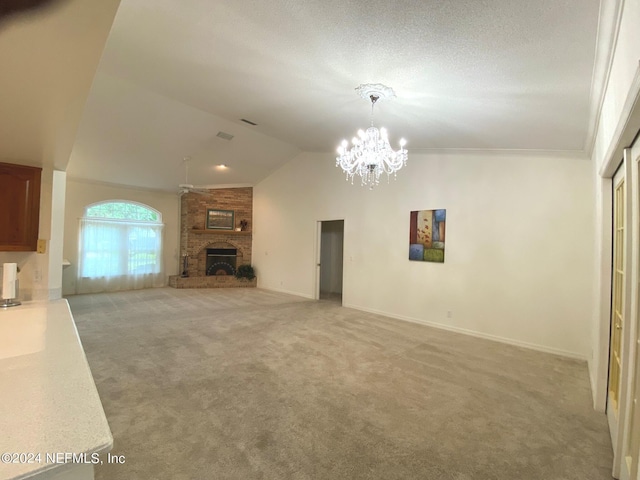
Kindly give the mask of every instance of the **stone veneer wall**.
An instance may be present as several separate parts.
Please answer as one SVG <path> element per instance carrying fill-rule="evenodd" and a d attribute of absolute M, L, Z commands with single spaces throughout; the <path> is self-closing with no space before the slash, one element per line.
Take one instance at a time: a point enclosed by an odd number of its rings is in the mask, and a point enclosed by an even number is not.
<path fill-rule="evenodd" d="M 181 258 L 184 253 L 189 254 L 188 267 L 189 277 L 201 277 L 206 275 L 206 248 L 237 248 L 237 265 L 251 264 L 252 236 L 251 232 L 252 224 L 253 187 L 238 188 L 211 189 L 209 194 L 186 193 L 181 197 L 181 225 L 180 248 Z M 239 228 L 241 220 L 246 220 L 248 225 L 245 231 L 240 232 L 225 230 L 206 230 L 206 217 L 207 209 L 233 210 L 235 214 L 235 226 Z"/>

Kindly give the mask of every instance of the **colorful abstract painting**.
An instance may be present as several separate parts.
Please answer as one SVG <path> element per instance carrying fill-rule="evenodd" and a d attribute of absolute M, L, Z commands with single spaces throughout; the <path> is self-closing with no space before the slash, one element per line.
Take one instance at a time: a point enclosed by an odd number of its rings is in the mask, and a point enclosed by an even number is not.
<path fill-rule="evenodd" d="M 439 209 L 435 210 L 430 210 L 412 211 L 410 215 L 410 235 L 409 260 L 444 263 L 445 237 L 446 213 L 446 209 Z"/>

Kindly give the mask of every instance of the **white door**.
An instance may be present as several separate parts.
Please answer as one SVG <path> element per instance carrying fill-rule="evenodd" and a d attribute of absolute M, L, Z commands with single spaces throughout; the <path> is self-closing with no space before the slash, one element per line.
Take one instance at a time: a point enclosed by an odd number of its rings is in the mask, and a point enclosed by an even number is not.
<path fill-rule="evenodd" d="M 639 458 L 640 454 L 640 358 L 638 355 L 638 341 L 636 337 L 636 344 L 635 361 L 633 365 L 634 375 L 633 387 L 631 391 L 630 413 L 628 426 L 624 441 L 624 451 L 620 479 L 625 480 L 636 479 L 640 480 Z"/>
<path fill-rule="evenodd" d="M 618 429 L 624 429 L 621 446 L 618 450 L 620 454 L 620 478 L 623 480 L 640 479 L 640 473 L 638 468 L 640 452 L 640 358 L 639 354 L 640 336 L 640 220 L 640 141 L 636 141 L 633 147 L 625 151 L 625 161 L 631 165 L 631 171 L 628 176 L 631 189 L 630 203 L 632 228 L 630 246 L 627 250 L 632 255 L 629 282 L 632 286 L 629 294 L 631 306 L 625 327 L 622 331 L 623 364 L 621 375 L 621 383 L 627 393 L 626 410 L 623 422 L 619 417 Z"/>
<path fill-rule="evenodd" d="M 630 270 L 629 265 L 628 250 L 632 223 L 629 218 L 630 214 L 628 200 L 629 190 L 627 180 L 631 178 L 630 169 L 631 163 L 628 159 L 628 153 L 625 151 L 625 159 L 616 173 L 613 180 L 613 223 L 612 242 L 613 246 L 612 267 L 612 295 L 610 325 L 609 369 L 607 399 L 607 416 L 614 453 L 613 476 L 620 479 L 622 472 L 624 421 L 626 410 L 625 396 L 628 390 L 625 383 L 628 373 L 625 367 L 624 356 L 625 333 L 628 329 L 626 323 L 628 317 L 631 297 L 628 292 Z"/>

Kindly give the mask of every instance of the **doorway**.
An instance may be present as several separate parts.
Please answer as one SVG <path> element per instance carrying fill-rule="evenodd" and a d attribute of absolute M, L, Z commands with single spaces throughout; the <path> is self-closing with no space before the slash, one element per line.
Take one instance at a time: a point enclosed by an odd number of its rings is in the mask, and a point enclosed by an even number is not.
<path fill-rule="evenodd" d="M 316 286 L 316 298 L 322 300 L 327 300 L 342 304 L 343 286 L 343 259 L 344 237 L 344 220 L 318 221 L 318 236 Z"/>
<path fill-rule="evenodd" d="M 626 388 L 620 391 L 627 390 L 625 415 L 618 418 L 618 438 L 623 440 L 617 446 L 616 457 L 620 458 L 620 480 L 639 479 L 640 441 L 640 307 L 640 169 L 640 142 L 638 138 L 639 133 L 630 149 L 626 149 L 624 161 L 630 165 L 627 175 L 631 189 L 628 202 L 631 212 L 630 219 L 631 225 L 630 246 L 627 250 L 630 257 L 630 273 L 628 282 L 630 287 L 628 291 L 629 302 L 629 313 L 621 330 L 624 365 L 621 374 L 621 380 Z"/>
<path fill-rule="evenodd" d="M 624 163 L 613 178 L 613 225 L 612 296 L 610 334 L 610 348 L 607 409 L 607 414 L 614 450 L 617 450 L 619 416 L 622 363 L 622 331 L 625 320 L 625 284 L 626 232 L 625 205 L 626 201 L 625 190 L 625 169 Z"/>
<path fill-rule="evenodd" d="M 625 149 L 621 165 L 613 178 L 612 215 L 612 272 L 609 353 L 609 363 L 606 412 L 611 436 L 614 456 L 613 477 L 623 480 L 637 479 L 640 442 L 640 415 L 638 402 L 640 398 L 640 371 L 638 367 L 638 354 L 640 323 L 640 193 L 640 144 L 636 141 L 632 148 Z"/>

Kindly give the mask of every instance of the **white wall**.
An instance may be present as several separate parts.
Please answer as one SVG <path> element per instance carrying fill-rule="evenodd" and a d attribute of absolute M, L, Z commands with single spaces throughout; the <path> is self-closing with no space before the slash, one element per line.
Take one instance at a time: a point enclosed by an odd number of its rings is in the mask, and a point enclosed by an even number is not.
<path fill-rule="evenodd" d="M 64 258 L 70 261 L 71 265 L 64 268 L 62 279 L 62 289 L 64 295 L 75 294 L 78 258 L 78 247 L 79 219 L 83 216 L 85 207 L 90 204 L 102 201 L 115 199 L 133 201 L 145 204 L 161 212 L 164 225 L 164 265 L 166 276 L 178 274 L 179 254 L 178 232 L 179 228 L 179 198 L 176 194 L 163 192 L 100 184 L 71 179 L 67 179 L 64 236 Z"/>
<path fill-rule="evenodd" d="M 640 15 L 640 0 L 626 0 L 621 3 L 622 7 L 619 24 L 613 27 L 613 31 L 617 31 L 607 85 L 601 107 L 592 158 L 594 188 L 596 193 L 594 205 L 596 224 L 594 268 L 595 272 L 594 295 L 596 302 L 592 317 L 592 353 L 589 365 L 595 407 L 599 410 L 605 409 L 608 366 L 609 338 L 609 325 L 611 278 L 611 178 L 617 166 L 622 161 L 622 149 L 630 145 L 639 128 L 640 108 L 634 106 L 638 101 L 640 74 L 639 62 L 640 58 L 640 31 L 637 26 Z"/>
<path fill-rule="evenodd" d="M 419 322 L 427 323 L 586 359 L 590 349 L 590 336 L 593 236 L 591 166 L 587 158 L 496 153 L 410 154 L 409 165 L 389 184 L 384 183 L 372 191 L 345 182 L 331 154 L 303 154 L 254 187 L 254 232 L 253 259 L 260 287 L 314 297 L 316 222 L 323 219 L 345 218 L 343 305 Z M 409 218 L 411 210 L 446 208 L 447 214 L 445 264 L 408 261 Z"/>

